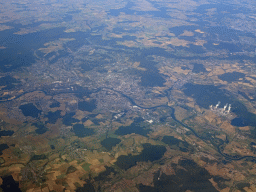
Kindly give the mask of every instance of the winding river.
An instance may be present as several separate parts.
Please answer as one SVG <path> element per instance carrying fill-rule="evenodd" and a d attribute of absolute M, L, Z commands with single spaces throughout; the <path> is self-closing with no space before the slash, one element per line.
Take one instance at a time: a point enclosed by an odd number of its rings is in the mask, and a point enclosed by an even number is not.
<path fill-rule="evenodd" d="M 143 109 L 154 109 L 162 107 L 171 109 L 171 117 L 178 123 L 184 127 L 188 129 L 198 138 L 204 141 L 209 141 L 215 146 L 216 146 L 218 153 L 223 156 L 226 160 L 238 160 L 247 159 L 251 161 L 256 162 L 256 157 L 252 156 L 240 156 L 238 155 L 234 156 L 226 154 L 222 152 L 223 146 L 225 142 L 223 140 L 219 140 L 220 144 L 217 145 L 212 142 L 211 139 L 207 140 L 208 139 L 204 138 L 197 134 L 197 132 L 187 125 L 176 119 L 175 114 L 175 109 L 172 107 L 167 105 L 167 104 L 155 106 L 153 107 L 146 107 L 139 105 L 129 96 L 125 94 L 120 91 L 114 90 L 113 88 L 103 87 L 102 88 L 98 88 L 94 90 L 85 90 L 81 89 L 73 90 L 68 90 L 54 91 L 54 92 L 51 90 L 38 90 L 36 91 L 41 91 L 45 93 L 47 95 L 53 95 L 67 93 L 77 94 L 86 93 L 86 94 L 97 93 L 103 90 L 110 90 L 117 93 L 123 97 L 127 98 L 132 105 L 135 105 Z M 165 90 L 165 95 L 169 100 L 169 91 L 171 91 L 173 89 L 171 88 L 167 90 Z M 13 99 L 16 99 L 30 92 L 24 92 L 24 93 Z"/>

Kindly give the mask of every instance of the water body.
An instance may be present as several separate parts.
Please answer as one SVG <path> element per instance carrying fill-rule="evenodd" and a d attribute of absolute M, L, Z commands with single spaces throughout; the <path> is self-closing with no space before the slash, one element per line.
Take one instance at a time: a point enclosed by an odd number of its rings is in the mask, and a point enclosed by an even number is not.
<path fill-rule="evenodd" d="M 72 113 L 67 113 L 63 116 L 62 123 L 67 126 L 71 126 L 74 122 L 75 123 L 79 122 L 79 120 L 72 117 L 75 115 L 75 112 L 70 112 Z"/>
<path fill-rule="evenodd" d="M 21 109 L 24 116 L 30 116 L 36 118 L 40 115 L 38 114 L 41 114 L 42 111 L 37 109 L 34 105 L 33 103 L 27 103 L 29 104 L 22 105 L 18 108 Z"/>
<path fill-rule="evenodd" d="M 160 170 L 156 173 L 155 173 L 153 181 L 154 185 L 154 187 L 148 186 L 146 186 L 142 184 L 139 185 L 138 188 L 140 192 L 146 192 L 150 191 L 154 192 L 158 192 L 171 191 L 178 191 L 183 192 L 187 191 L 202 192 L 218 192 L 209 180 L 213 177 L 207 172 L 207 170 L 197 165 L 194 161 L 190 160 L 179 160 L 178 165 L 177 164 L 173 164 L 171 165 L 175 172 L 175 175 L 167 175 L 164 173 L 160 174 Z"/>
<path fill-rule="evenodd" d="M 4 150 L 9 148 L 10 147 L 6 144 L 0 144 L 0 155 L 4 154 L 1 152 L 4 151 Z"/>
<path fill-rule="evenodd" d="M 15 181 L 11 175 L 7 176 L 2 177 L 3 183 L 2 181 L 2 185 L 0 185 L 0 187 L 3 191 L 4 192 L 22 192 L 20 188 L 19 187 L 19 183 Z"/>
<path fill-rule="evenodd" d="M 72 131 L 76 134 L 75 135 L 79 137 L 80 138 L 92 135 L 95 133 L 93 129 L 89 128 L 85 128 L 83 124 L 75 124 L 73 127 Z"/>
<path fill-rule="evenodd" d="M 218 76 L 218 78 L 222 80 L 222 81 L 226 81 L 230 83 L 238 80 L 241 78 L 244 78 L 245 76 L 245 74 L 243 73 L 237 72 L 233 72 L 231 73 L 226 73 Z"/>
<path fill-rule="evenodd" d="M 118 157 L 116 162 L 115 165 L 116 165 L 120 168 L 126 170 L 136 165 L 137 162 L 145 162 L 150 161 L 152 162 L 161 159 L 166 151 L 166 149 L 164 146 L 158 145 L 152 145 L 148 143 L 144 144 L 143 143 L 143 148 L 144 148 L 140 154 L 138 155 L 134 155 L 134 156 L 129 154 L 128 156 L 122 155 Z"/>
<path fill-rule="evenodd" d="M 34 131 L 38 134 L 43 134 L 48 131 L 48 128 L 44 126 L 46 125 L 43 124 L 43 122 L 36 122 L 38 123 L 33 123 L 32 126 L 35 126 L 37 129 Z"/>
<path fill-rule="evenodd" d="M 138 134 L 143 136 L 147 136 L 147 135 L 151 130 L 152 129 L 148 129 L 145 127 L 140 125 L 139 123 L 133 122 L 131 125 L 127 126 L 120 126 L 115 132 L 116 135 L 125 135 L 133 133 Z"/>
<path fill-rule="evenodd" d="M 58 119 L 61 118 L 61 110 L 58 110 L 54 112 L 49 111 L 51 112 L 48 112 L 48 114 L 44 116 L 48 118 L 48 121 L 46 121 L 46 125 L 47 123 L 54 124 L 55 124 Z"/>
<path fill-rule="evenodd" d="M 95 108 L 96 110 L 96 100 L 90 100 L 92 101 L 87 102 L 89 101 L 83 101 L 78 103 L 78 109 L 83 111 L 87 111 L 92 112 Z"/>
<path fill-rule="evenodd" d="M 112 146 L 113 147 L 120 143 L 122 141 L 120 139 L 116 138 L 108 138 L 104 139 L 102 142 L 101 140 L 101 145 L 107 149 L 108 151 L 112 150 Z"/>

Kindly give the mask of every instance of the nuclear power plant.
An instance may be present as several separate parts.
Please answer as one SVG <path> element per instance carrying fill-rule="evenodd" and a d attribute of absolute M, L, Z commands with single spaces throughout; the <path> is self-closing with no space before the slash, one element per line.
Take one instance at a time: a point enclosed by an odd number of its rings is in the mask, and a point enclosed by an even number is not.
<path fill-rule="evenodd" d="M 219 100 L 218 102 L 215 106 L 211 105 L 209 106 L 210 110 L 215 112 L 216 113 L 220 114 L 221 115 L 226 115 L 230 113 L 231 109 L 231 104 L 229 104 L 227 103 L 223 108 L 219 108 L 221 102 Z"/>

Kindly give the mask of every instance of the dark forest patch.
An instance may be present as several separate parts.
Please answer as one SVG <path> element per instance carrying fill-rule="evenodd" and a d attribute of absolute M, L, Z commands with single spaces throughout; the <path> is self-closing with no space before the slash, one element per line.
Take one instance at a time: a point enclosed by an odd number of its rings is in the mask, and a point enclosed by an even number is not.
<path fill-rule="evenodd" d="M 230 83 L 236 81 L 240 79 L 238 78 L 244 78 L 245 76 L 245 74 L 243 73 L 237 72 L 234 72 L 230 73 L 226 73 L 218 76 L 218 78 L 222 80 L 222 81 L 226 81 Z"/>
<path fill-rule="evenodd" d="M 249 188 L 250 187 L 250 183 L 238 183 L 236 186 L 240 191 L 245 192 L 247 191 L 242 188 L 248 187 Z"/>
<path fill-rule="evenodd" d="M 112 148 L 113 147 L 120 143 L 122 141 L 120 139 L 116 138 L 108 138 L 104 139 L 102 142 L 101 140 L 101 145 L 106 148 L 106 149 L 110 151 Z"/>
<path fill-rule="evenodd" d="M 4 151 L 4 150 L 9 148 L 10 147 L 6 144 L 0 144 L 0 155 L 4 154 L 1 152 Z"/>
<path fill-rule="evenodd" d="M 161 159 L 166 151 L 166 149 L 164 146 L 158 145 L 152 145 L 148 143 L 144 144 L 143 143 L 143 148 L 144 148 L 140 154 L 138 155 L 122 155 L 118 157 L 116 162 L 115 165 L 116 165 L 120 168 L 126 170 L 136 165 L 137 162 L 145 162 L 150 161 L 152 162 Z"/>
<path fill-rule="evenodd" d="M 15 181 L 11 175 L 10 176 L 6 176 L 2 177 L 2 181 L 3 179 L 2 185 L 0 185 L 0 189 L 4 190 L 2 191 L 5 192 L 21 192 L 21 189 L 19 187 L 19 183 Z"/>
<path fill-rule="evenodd" d="M 49 111 L 51 112 L 48 112 L 47 116 L 46 114 L 45 117 L 47 117 L 48 119 L 49 120 L 45 123 L 55 124 L 58 119 L 61 118 L 61 110 L 58 110 L 54 112 Z"/>
<path fill-rule="evenodd" d="M 195 63 L 192 71 L 194 73 L 207 72 L 206 69 L 203 64 L 199 64 Z"/>
<path fill-rule="evenodd" d="M 4 76 L 6 77 L 1 77 L 0 80 L 0 86 L 6 86 L 2 89 L 5 90 L 9 90 L 13 89 L 16 85 L 20 83 L 21 82 L 16 79 L 10 76 Z"/>
<path fill-rule="evenodd" d="M 78 105 L 78 109 L 83 111 L 87 111 L 92 112 L 95 108 L 96 110 L 96 100 L 91 100 L 90 102 L 86 101 L 79 102 Z"/>
<path fill-rule="evenodd" d="M 43 160 L 47 159 L 47 156 L 44 154 L 40 154 L 42 155 L 33 155 L 30 160 L 32 161 L 33 160 Z"/>
<path fill-rule="evenodd" d="M 78 187 L 76 190 L 76 192 L 96 192 L 96 191 L 93 185 L 90 181 L 86 181 L 86 184 L 83 185 L 83 187 Z"/>
<path fill-rule="evenodd" d="M 2 130 L 4 131 L 0 131 L 0 138 L 3 136 L 12 136 L 14 133 L 14 131 L 10 130 L 5 131 L 7 130 Z"/>
<path fill-rule="evenodd" d="M 175 175 L 167 175 L 164 173 L 160 174 L 160 171 L 156 172 L 153 179 L 154 187 L 148 186 L 146 186 L 142 184 L 138 185 L 138 188 L 140 192 L 160 192 L 171 191 L 184 191 L 205 192 L 218 192 L 209 180 L 213 177 L 207 172 L 207 170 L 197 165 L 194 161 L 190 160 L 179 160 L 178 165 L 176 164 L 172 164 L 172 167 L 175 171 Z"/>
<path fill-rule="evenodd" d="M 66 174 L 69 174 L 75 172 L 77 169 L 73 166 L 72 165 L 68 167 Z"/>
<path fill-rule="evenodd" d="M 247 119 L 239 118 L 235 118 L 231 121 L 231 125 L 233 126 L 244 127 L 249 125 L 247 121 L 245 120 Z"/>
<path fill-rule="evenodd" d="M 148 71 L 144 72 L 141 72 L 141 80 L 140 85 L 146 87 L 156 87 L 156 86 L 160 87 L 164 86 L 165 80 L 162 76 L 162 75 L 157 72 L 159 71 L 152 72 L 154 71 Z"/>
<path fill-rule="evenodd" d="M 231 98 L 225 94 L 224 90 L 223 90 L 216 86 L 212 85 L 206 85 L 192 84 L 188 83 L 184 85 L 185 90 L 184 91 L 185 94 L 194 98 L 199 106 L 203 107 L 208 109 L 210 105 L 214 105 L 218 103 L 219 100 L 221 103 L 222 104 L 218 107 L 222 107 L 227 103 L 231 103 L 233 102 Z"/>
<path fill-rule="evenodd" d="M 60 107 L 60 103 L 57 101 L 55 101 L 48 107 L 53 108 Z"/>
<path fill-rule="evenodd" d="M 80 122 L 79 121 L 79 120 L 72 117 L 75 115 L 75 112 L 70 112 L 72 113 L 66 113 L 63 117 L 62 121 L 64 125 L 69 126 L 70 126 L 74 123 Z"/>
<path fill-rule="evenodd" d="M 171 147 L 175 147 L 174 146 L 178 147 L 180 151 L 185 152 L 189 151 L 188 150 L 189 144 L 186 142 L 178 139 L 172 136 L 164 136 L 162 140 L 162 142 L 166 143 L 167 144 Z"/>
<path fill-rule="evenodd" d="M 145 129 L 147 128 L 139 123 L 133 122 L 131 125 L 127 126 L 120 126 L 115 132 L 116 135 L 125 135 L 133 133 L 138 134 L 143 136 L 147 136 L 147 134 L 152 130 L 150 129 Z"/>
<path fill-rule="evenodd" d="M 97 181 L 110 181 L 111 179 L 110 175 L 112 174 L 115 175 L 118 173 L 113 169 L 115 168 L 105 166 L 106 170 L 102 172 L 96 177 L 94 178 L 96 182 Z"/>
<path fill-rule="evenodd" d="M 76 136 L 80 137 L 84 137 L 92 135 L 95 133 L 93 129 L 89 128 L 85 128 L 83 124 L 75 124 L 73 127 L 72 131 L 74 132 Z"/>
<path fill-rule="evenodd" d="M 22 105 L 18 108 L 21 109 L 24 116 L 30 116 L 36 118 L 37 118 L 42 111 L 37 109 L 34 105 L 33 103 L 30 103 Z"/>
<path fill-rule="evenodd" d="M 38 123 L 33 123 L 32 126 L 35 126 L 37 129 L 34 131 L 38 134 L 43 134 L 48 131 L 48 130 L 47 126 L 46 128 L 43 122 L 36 122 Z"/>

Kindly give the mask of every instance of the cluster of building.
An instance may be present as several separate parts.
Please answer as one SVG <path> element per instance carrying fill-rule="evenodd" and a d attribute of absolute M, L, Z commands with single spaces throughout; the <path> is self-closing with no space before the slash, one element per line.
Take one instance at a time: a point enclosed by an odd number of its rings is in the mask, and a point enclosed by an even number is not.
<path fill-rule="evenodd" d="M 219 106 L 221 102 L 219 101 L 215 106 L 211 105 L 209 106 L 212 111 L 220 113 L 220 114 L 225 115 L 229 114 L 231 109 L 231 104 L 229 104 L 227 103 L 223 108 L 219 108 Z"/>

